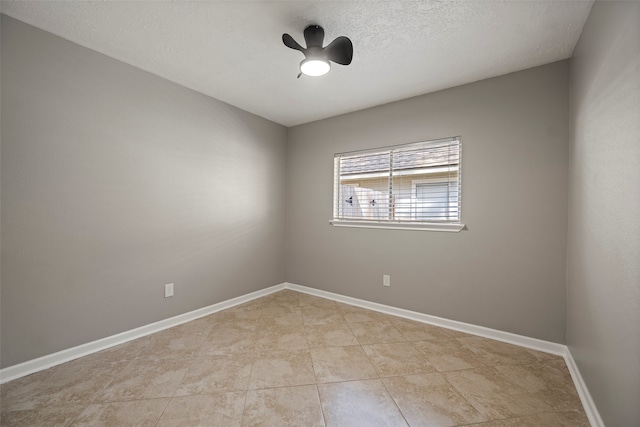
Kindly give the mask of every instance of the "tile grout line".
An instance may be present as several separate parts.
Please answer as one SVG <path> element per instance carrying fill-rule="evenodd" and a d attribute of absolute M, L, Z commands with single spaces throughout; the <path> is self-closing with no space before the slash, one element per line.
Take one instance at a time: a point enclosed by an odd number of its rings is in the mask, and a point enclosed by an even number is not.
<path fill-rule="evenodd" d="M 400 407 L 395 397 L 391 392 L 382 378 L 380 380 L 384 388 L 387 393 L 391 398 L 394 403 L 394 404 L 403 418 L 407 426 L 411 426 L 407 417 Z"/>
<path fill-rule="evenodd" d="M 453 388 L 467 404 L 468 404 L 486 421 L 482 421 L 483 423 L 486 422 L 491 422 L 496 420 L 494 420 L 487 419 L 487 417 L 482 413 L 478 407 L 477 407 L 470 401 L 468 399 L 462 392 L 462 391 L 457 388 L 449 379 L 445 374 L 444 372 L 440 374 L 449 386 Z M 470 368 L 469 370 L 473 369 L 477 369 L 475 368 Z M 455 371 L 458 372 L 460 371 Z M 474 423 L 469 423 L 472 424 Z"/>
<path fill-rule="evenodd" d="M 323 426 L 326 427 L 327 425 L 327 419 L 326 421 L 327 416 L 325 412 L 324 408 L 322 404 L 322 398 L 320 394 L 319 387 L 319 385 L 316 381 L 315 387 L 318 397 L 318 401 L 320 406 L 320 410 L 322 415 Z"/>
<path fill-rule="evenodd" d="M 174 399 L 177 392 L 180 388 L 193 364 L 196 356 L 192 356 L 188 365 L 182 377 L 178 383 L 176 387 L 171 396 L 169 396 L 167 403 L 161 412 L 160 416 L 156 422 L 156 426 L 160 421 L 166 410 L 170 404 Z M 199 350 L 204 344 L 204 339 L 198 348 Z M 205 339 L 206 341 L 206 336 Z M 196 353 L 197 355 L 197 350 Z"/>
<path fill-rule="evenodd" d="M 247 400 L 249 392 L 249 382 L 250 382 L 253 369 L 253 361 L 250 369 L 249 376 L 249 377 L 247 381 L 247 387 L 245 391 L 244 389 L 244 396 L 243 407 L 241 417 L 241 425 L 243 425 L 245 413 L 247 409 Z"/>
<path fill-rule="evenodd" d="M 318 400 L 320 405 L 320 409 L 322 416 L 323 426 L 326 427 L 327 425 L 327 417 L 324 407 L 322 403 L 323 401 L 319 389 L 320 384 L 318 382 L 317 375 L 315 370 L 315 366 L 311 352 L 311 346 L 309 340 L 309 335 L 307 330 L 307 326 L 302 310 L 303 308 L 298 297 L 298 305 L 301 310 L 301 315 L 303 323 L 303 327 L 305 332 L 305 337 L 307 341 L 308 351 L 315 382 L 315 386 L 318 396 Z"/>
<path fill-rule="evenodd" d="M 173 398 L 174 397 L 171 397 L 167 399 L 167 402 L 157 419 L 155 423 L 155 426 L 157 426 L 165 412 L 167 408 L 171 402 Z M 175 395 L 175 392 L 174 393 Z"/>
<path fill-rule="evenodd" d="M 98 402 L 98 397 L 113 383 L 117 376 L 127 369 L 127 367 L 131 365 L 136 358 L 131 358 L 125 366 L 118 373 L 118 375 L 113 375 L 110 380 L 110 381 L 105 384 L 93 397 L 89 402 L 72 420 L 69 425 L 73 426 L 76 421 L 91 405 L 100 405 L 104 402 Z M 123 361 L 127 361 L 126 359 Z"/>

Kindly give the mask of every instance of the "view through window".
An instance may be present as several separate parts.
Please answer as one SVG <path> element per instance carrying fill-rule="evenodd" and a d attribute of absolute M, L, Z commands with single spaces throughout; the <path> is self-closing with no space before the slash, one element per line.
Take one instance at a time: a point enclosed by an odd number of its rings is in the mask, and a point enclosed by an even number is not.
<path fill-rule="evenodd" d="M 352 221 L 405 224 L 460 223 L 461 189 L 461 172 L 460 168 L 461 150 L 460 137 L 451 138 L 400 145 L 378 149 L 336 154 L 334 158 L 334 221 Z"/>

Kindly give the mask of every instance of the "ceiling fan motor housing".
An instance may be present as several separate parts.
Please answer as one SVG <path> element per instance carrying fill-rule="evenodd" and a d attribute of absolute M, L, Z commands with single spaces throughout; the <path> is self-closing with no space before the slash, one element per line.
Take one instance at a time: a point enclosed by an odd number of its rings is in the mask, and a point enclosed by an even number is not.
<path fill-rule="evenodd" d="M 283 34 L 282 39 L 284 44 L 289 48 L 300 51 L 305 55 L 305 59 L 300 63 L 300 71 L 306 75 L 315 76 L 325 75 L 331 69 L 330 61 L 343 65 L 348 65 L 351 63 L 353 54 L 353 47 L 349 38 L 342 36 L 335 39 L 330 44 L 323 48 L 324 34 L 324 30 L 319 25 L 310 25 L 304 31 L 304 36 L 307 48 L 304 48 L 298 43 L 288 34 Z"/>

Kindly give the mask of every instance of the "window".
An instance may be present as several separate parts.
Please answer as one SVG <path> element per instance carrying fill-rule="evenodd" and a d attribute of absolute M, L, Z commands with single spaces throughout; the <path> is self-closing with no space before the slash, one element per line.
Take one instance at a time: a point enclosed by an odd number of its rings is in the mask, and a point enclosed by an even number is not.
<path fill-rule="evenodd" d="M 336 154 L 334 158 L 334 211 L 332 225 L 459 231 L 465 226 L 461 222 L 460 210 L 461 202 L 461 172 L 460 168 L 461 150 L 460 138 L 448 138 L 439 140 L 414 143 L 378 149 Z"/>

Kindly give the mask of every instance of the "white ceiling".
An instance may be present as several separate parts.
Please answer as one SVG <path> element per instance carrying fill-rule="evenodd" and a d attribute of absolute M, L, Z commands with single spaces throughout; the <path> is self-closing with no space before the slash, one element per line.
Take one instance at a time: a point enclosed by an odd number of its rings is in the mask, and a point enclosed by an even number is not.
<path fill-rule="evenodd" d="M 591 8 L 592 1 L 430 1 L 99 1 L 2 1 L 1 12 L 10 16 L 117 59 L 286 126 L 292 126 L 544 64 L 570 57 Z M 350 66 L 333 65 L 331 73 L 323 77 L 296 79 L 303 54 L 283 46 L 281 37 L 286 31 L 304 46 L 302 31 L 312 23 L 325 28 L 325 45 L 337 36 L 347 35 L 354 44 L 354 59 Z"/>

